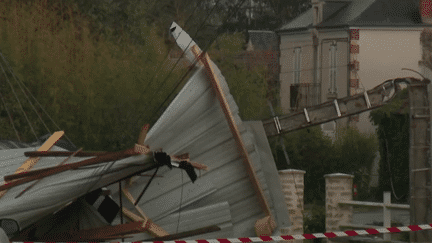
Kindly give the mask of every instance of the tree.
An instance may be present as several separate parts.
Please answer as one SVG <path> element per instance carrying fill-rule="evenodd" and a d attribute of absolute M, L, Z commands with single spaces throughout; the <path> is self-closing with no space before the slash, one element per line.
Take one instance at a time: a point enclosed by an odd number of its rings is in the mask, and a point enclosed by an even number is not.
<path fill-rule="evenodd" d="M 305 203 L 320 202 L 324 202 L 325 198 L 325 180 L 324 175 L 334 173 L 345 173 L 354 175 L 354 183 L 359 184 L 359 197 L 363 198 L 368 196 L 368 184 L 370 180 L 369 176 L 372 164 L 374 160 L 377 149 L 377 140 L 373 134 L 362 134 L 357 130 L 353 128 L 344 128 L 339 130 L 337 140 L 333 143 L 329 137 L 323 135 L 322 131 L 318 125 L 307 129 L 296 131 L 283 135 L 287 152 L 289 156 L 291 164 L 288 166 L 285 161 L 281 148 L 276 139 L 270 139 L 271 148 L 274 148 L 273 153 L 276 160 L 278 170 L 292 168 L 306 171 L 304 185 L 305 183 Z"/>
<path fill-rule="evenodd" d="M 211 58 L 221 70 L 230 88 L 230 91 L 239 107 L 240 115 L 243 120 L 258 120 L 270 117 L 271 115 L 267 106 L 267 97 L 268 89 L 265 77 L 266 68 L 262 65 L 249 70 L 246 68 L 246 64 L 238 56 L 245 51 L 245 37 L 242 33 L 226 34 L 221 35 L 214 43 L 210 49 L 209 54 Z"/>
<path fill-rule="evenodd" d="M 61 16 L 55 6 L 42 1 L 24 3 L 0 4 L 0 10 L 5 18 L 0 22 L 3 41 L 0 45 L 0 49 L 5 51 L 5 55 L 11 62 L 13 70 L 32 92 L 47 111 L 73 141 L 77 145 L 87 149 L 106 150 L 118 150 L 134 143 L 133 139 L 124 135 L 129 133 L 138 135 L 141 124 L 137 125 L 138 114 L 150 117 L 151 109 L 142 110 L 144 105 L 153 102 L 153 106 L 157 106 L 169 91 L 157 90 L 161 96 L 154 96 L 156 85 L 164 81 L 170 86 L 176 79 L 176 69 L 171 78 L 167 78 L 168 71 L 163 69 L 155 76 L 156 64 L 161 62 L 167 50 L 154 28 L 146 26 L 142 28 L 148 37 L 147 41 L 141 45 L 132 44 L 126 35 L 121 36 L 120 42 L 110 38 L 98 37 L 91 33 L 91 23 L 76 10 L 76 5 L 65 5 L 64 14 L 69 16 Z M 29 124 L 23 115 L 18 116 L 19 108 L 13 114 L 19 132 L 24 133 L 25 140 L 34 140 L 34 136 L 30 133 Z M 6 97 L 13 98 L 12 90 L 2 86 L 2 92 Z M 40 124 L 36 130 L 38 137 L 48 132 Z M 31 114 L 30 104 L 25 104 L 24 109 Z M 17 101 L 8 102 L 17 108 Z M 38 120 L 34 113 L 30 121 Z M 25 100 L 24 95 L 19 93 L 21 100 Z M 12 130 L 9 124 L 5 130 Z"/>
<path fill-rule="evenodd" d="M 158 108 L 172 92 L 177 93 L 181 87 L 175 88 L 185 71 L 179 68 L 171 69 L 174 61 L 165 58 L 168 48 L 163 38 L 158 35 L 159 26 L 141 24 L 141 34 L 146 37 L 144 42 L 135 43 L 129 34 L 109 32 L 101 33 L 93 32 L 94 20 L 82 13 L 76 4 L 63 4 L 37 0 L 10 4 L 0 3 L 0 12 L 5 18 L 0 20 L 2 42 L 0 48 L 10 62 L 13 70 L 52 117 L 76 145 L 87 150 L 119 150 L 134 144 L 143 123 L 154 123 L 160 115 Z M 266 87 L 261 69 L 247 71 L 243 64 L 236 59 L 236 55 L 244 50 L 245 37 L 240 34 L 227 35 L 220 37 L 210 56 L 221 68 L 232 90 L 231 91 L 239 105 L 241 116 L 245 119 L 259 119 L 266 116 L 267 108 L 265 103 Z M 25 133 L 25 139 L 34 140 L 29 124 L 20 112 L 18 104 L 12 100 L 13 93 L 3 81 L 1 89 L 13 110 L 12 114 L 19 132 Z M 0 127 L 0 131 L 9 137 L 15 136 L 6 113 L 2 113 L 1 123 L 9 125 Z M 40 123 L 34 126 L 38 137 L 48 132 Z M 108 8 L 103 15 L 125 8 L 120 6 L 117 10 Z M 31 107 L 27 104 L 23 107 L 27 112 L 31 112 Z M 163 104 L 161 111 L 169 104 L 169 100 Z M 30 120 L 34 122 L 38 118 L 34 114 Z M 25 100 L 24 94 L 20 94 L 20 100 Z M 163 27 L 168 30 L 169 25 Z"/>

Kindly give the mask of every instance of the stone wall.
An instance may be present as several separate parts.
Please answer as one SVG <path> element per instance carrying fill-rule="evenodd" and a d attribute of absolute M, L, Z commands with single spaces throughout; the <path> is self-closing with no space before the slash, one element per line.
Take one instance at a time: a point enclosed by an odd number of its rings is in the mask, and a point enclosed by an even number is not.
<path fill-rule="evenodd" d="M 353 180 L 354 176 L 346 174 L 337 173 L 335 174 L 331 174 L 325 175 L 326 191 L 326 200 L 325 204 L 326 210 L 326 231 L 328 232 L 341 231 L 339 227 L 340 225 L 344 225 L 351 224 L 353 215 L 352 206 L 345 206 L 347 205 L 340 206 L 338 202 L 345 201 L 351 201 L 353 198 L 352 190 L 353 186 Z M 328 240 L 327 242 L 333 242 Z"/>
<path fill-rule="evenodd" d="M 304 199 L 304 177 L 305 171 L 292 169 L 288 169 L 286 170 L 280 170 L 279 175 L 285 200 L 288 210 L 292 226 L 290 227 L 281 229 L 281 235 L 294 235 L 303 234 L 303 221 Z M 288 242 L 295 242 L 299 243 L 303 240 L 292 240 Z"/>

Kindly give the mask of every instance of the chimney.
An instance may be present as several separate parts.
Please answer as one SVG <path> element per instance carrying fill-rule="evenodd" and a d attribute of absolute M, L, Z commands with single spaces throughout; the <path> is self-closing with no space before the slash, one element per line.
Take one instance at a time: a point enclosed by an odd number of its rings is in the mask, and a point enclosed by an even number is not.
<path fill-rule="evenodd" d="M 432 0 L 420 0 L 420 12 L 421 14 L 422 22 L 428 24 L 432 24 Z"/>

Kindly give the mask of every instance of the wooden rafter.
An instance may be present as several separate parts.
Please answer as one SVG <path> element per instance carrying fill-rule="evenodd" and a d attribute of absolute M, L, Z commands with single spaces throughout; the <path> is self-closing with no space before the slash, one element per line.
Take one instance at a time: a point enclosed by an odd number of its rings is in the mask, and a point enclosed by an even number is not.
<path fill-rule="evenodd" d="M 16 198 L 22 196 L 22 195 L 33 187 L 39 182 L 42 180 L 40 179 L 35 181 L 33 181 L 35 182 L 22 191 L 20 191 L 22 192 L 15 197 Z M 64 160 L 60 163 L 57 165 L 59 166 L 63 164 L 76 155 L 76 153 L 80 152 L 82 149 L 81 147 L 80 149 L 76 151 L 66 159 Z"/>
<path fill-rule="evenodd" d="M 152 220 L 147 218 L 147 222 L 148 228 L 145 229 L 154 237 L 162 237 L 170 235 L 162 228 L 153 222 Z M 125 216 L 126 216 L 133 221 L 142 221 L 144 222 L 143 218 L 138 215 L 137 215 L 125 208 L 122 209 L 124 210 L 122 210 Z"/>
<path fill-rule="evenodd" d="M 47 151 L 51 150 L 55 143 L 64 135 L 64 131 L 57 131 L 48 138 L 44 143 L 37 151 Z M 34 166 L 40 159 L 39 157 L 29 157 L 15 172 L 15 174 L 24 173 L 25 173 L 33 168 Z M 0 188 L 0 198 L 4 196 L 6 194 L 7 190 L 3 190 L 3 192 Z M 2 183 L 5 184 L 5 183 L 6 182 Z"/>
<path fill-rule="evenodd" d="M 3 185 L 0 186 L 0 191 L 8 189 L 12 187 L 43 178 L 52 175 L 57 174 L 69 170 L 76 169 L 80 167 L 102 163 L 104 163 L 126 158 L 135 155 L 142 154 L 135 148 L 107 154 L 97 157 L 81 161 L 76 163 L 68 164 L 47 168 L 31 171 L 30 172 L 11 175 L 5 176 L 5 180 L 14 180 Z M 21 179 L 19 180 L 15 180 L 16 179 Z"/>
<path fill-rule="evenodd" d="M 165 236 L 169 235 L 165 230 L 153 222 L 152 221 L 143 211 L 137 204 L 134 208 L 140 213 L 141 217 L 133 213 L 124 207 L 122 210 L 123 214 L 132 220 L 135 221 L 140 221 L 144 222 L 150 226 L 147 229 L 152 236 L 157 237 Z M 122 191 L 126 198 L 133 204 L 135 204 L 135 200 L 127 188 L 123 188 Z M 130 183 L 126 183 L 127 185 Z"/>
<path fill-rule="evenodd" d="M 132 203 L 141 216 L 136 215 L 127 209 L 123 207 L 122 210 L 123 214 L 129 218 L 134 221 L 143 222 L 147 225 L 146 230 L 148 230 L 151 235 L 157 237 L 165 236 L 169 235 L 164 229 L 152 222 L 149 218 L 139 206 L 134 204 L 136 201 L 132 195 L 128 190 L 128 188 L 131 184 L 133 178 L 128 178 L 126 183 L 126 187 L 122 189 L 122 192 L 128 200 L 128 201 Z M 137 144 L 135 146 L 138 151 L 148 149 L 149 151 L 149 147 L 144 144 L 150 125 L 146 124 L 142 127 Z"/>
<path fill-rule="evenodd" d="M 209 226 L 197 229 L 170 235 L 161 237 L 157 237 L 152 239 L 141 240 L 144 241 L 166 241 L 170 241 L 198 235 L 203 234 L 219 231 L 221 230 L 221 228 L 215 225 L 211 226 Z"/>
<path fill-rule="evenodd" d="M 24 155 L 28 157 L 67 157 L 73 154 L 75 152 L 63 151 L 33 151 L 29 152 L 25 152 Z M 73 156 L 76 157 L 88 157 L 105 155 L 111 153 L 109 152 L 82 152 L 80 151 Z"/>
<path fill-rule="evenodd" d="M 258 235 L 267 235 L 273 231 L 276 227 L 276 223 L 271 213 L 270 208 L 260 184 L 243 141 L 239 130 L 235 122 L 226 98 L 220 85 L 220 82 L 217 77 L 213 68 L 210 64 L 210 59 L 207 53 L 200 52 L 198 47 L 195 44 L 191 49 L 196 58 L 199 59 L 201 64 L 205 67 L 207 73 L 225 116 L 232 134 L 236 142 L 238 150 L 242 158 L 244 164 L 261 206 L 267 217 L 257 221 L 255 225 L 255 230 Z M 266 230 L 261 229 L 270 229 L 270 231 Z"/>
<path fill-rule="evenodd" d="M 109 239 L 128 238 L 127 235 L 139 233 L 145 231 L 148 226 L 142 222 L 132 222 L 124 224 L 113 226 L 106 226 L 97 228 L 82 230 L 74 232 L 66 233 L 53 234 L 47 235 L 42 238 L 45 242 L 46 240 L 63 241 L 78 241 L 76 242 L 91 241 Z"/>

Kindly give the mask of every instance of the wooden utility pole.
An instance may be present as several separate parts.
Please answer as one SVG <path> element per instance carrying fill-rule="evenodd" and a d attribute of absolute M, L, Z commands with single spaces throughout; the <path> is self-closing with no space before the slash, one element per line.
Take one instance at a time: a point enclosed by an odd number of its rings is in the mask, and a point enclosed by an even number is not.
<path fill-rule="evenodd" d="M 409 152 L 410 182 L 410 225 L 428 224 L 432 223 L 432 186 L 431 182 L 432 174 L 432 168 L 429 162 L 430 140 L 430 109 L 428 99 L 427 85 L 431 82 L 426 79 L 421 81 L 412 78 L 409 86 L 410 114 L 410 148 Z M 428 230 L 410 232 L 410 242 L 432 242 L 432 231 Z"/>

